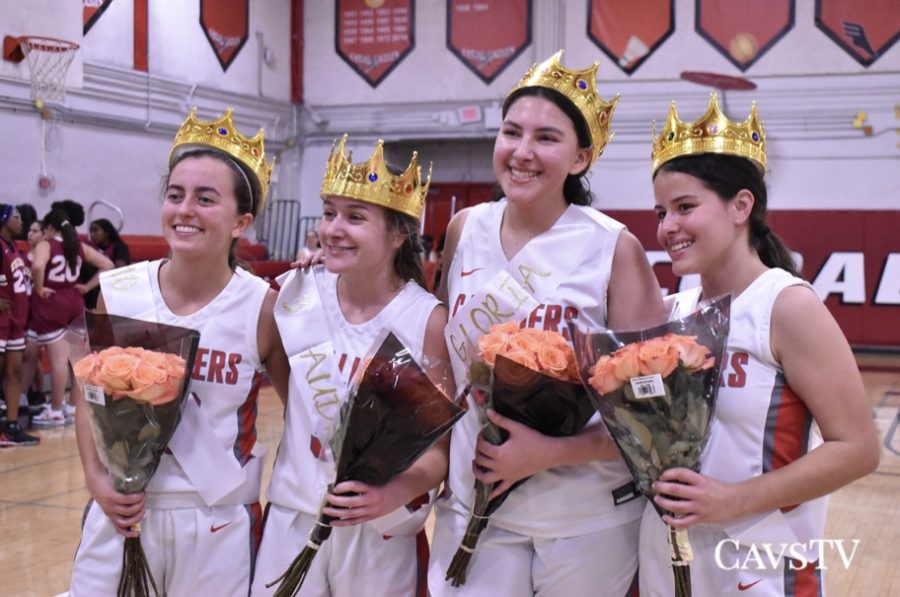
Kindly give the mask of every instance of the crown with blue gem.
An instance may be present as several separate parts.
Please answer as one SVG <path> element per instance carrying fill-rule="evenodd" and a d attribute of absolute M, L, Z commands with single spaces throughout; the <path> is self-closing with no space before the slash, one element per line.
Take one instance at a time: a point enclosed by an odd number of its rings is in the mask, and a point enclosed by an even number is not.
<path fill-rule="evenodd" d="M 656 126 L 654 122 L 652 160 L 652 173 L 656 172 L 660 166 L 673 159 L 689 155 L 707 153 L 730 154 L 751 160 L 764 174 L 766 166 L 766 148 L 765 133 L 758 114 L 756 103 L 752 104 L 749 117 L 742 123 L 738 124 L 728 119 L 720 110 L 716 93 L 712 91 L 706 112 L 696 121 L 685 123 L 679 118 L 674 100 L 671 104 L 665 125 L 660 135 L 656 136 Z"/>
<path fill-rule="evenodd" d="M 421 168 L 418 162 L 417 152 L 413 152 L 411 160 L 406 170 L 398 175 L 391 174 L 384 159 L 383 139 L 378 141 L 372 155 L 367 161 L 357 164 L 352 164 L 352 152 L 345 153 L 345 148 L 348 137 L 345 133 L 338 144 L 332 147 L 321 188 L 321 197 L 334 196 L 351 198 L 377 205 L 409 215 L 419 220 L 423 212 L 431 177 L 431 166 L 426 180 L 423 185 L 421 178 Z"/>
<path fill-rule="evenodd" d="M 197 108 L 194 107 L 176 134 L 169 160 L 170 165 L 177 156 L 192 149 L 213 148 L 226 154 L 245 166 L 258 179 L 261 197 L 254 199 L 254 214 L 261 213 L 267 199 L 270 181 L 275 162 L 274 157 L 269 164 L 265 160 L 264 137 L 264 129 L 260 129 L 253 138 L 248 138 L 238 131 L 232 119 L 233 109 L 229 107 L 221 118 L 206 122 L 196 117 Z"/>
<path fill-rule="evenodd" d="M 571 70 L 561 65 L 561 59 L 565 50 L 561 49 L 543 63 L 533 65 L 511 91 L 509 95 L 524 87 L 542 87 L 551 89 L 560 93 L 571 101 L 582 115 L 588 127 L 592 145 L 592 155 L 589 167 L 595 162 L 611 139 L 610 128 L 611 119 L 619 98 L 618 94 L 608 102 L 604 101 L 598 92 L 596 80 L 600 62 L 594 62 L 589 68 L 579 71 Z"/>

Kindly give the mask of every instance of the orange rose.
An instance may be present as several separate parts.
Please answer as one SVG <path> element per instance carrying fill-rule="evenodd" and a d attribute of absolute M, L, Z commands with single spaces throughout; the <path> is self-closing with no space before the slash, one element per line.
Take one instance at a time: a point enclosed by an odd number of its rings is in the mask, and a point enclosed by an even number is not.
<path fill-rule="evenodd" d="M 658 337 L 644 342 L 639 346 L 640 375 L 649 375 L 658 373 L 666 378 L 678 366 L 679 356 L 677 349 L 670 345 L 667 339 L 663 337 Z"/>
<path fill-rule="evenodd" d="M 165 355 L 166 363 L 165 367 L 170 377 L 174 377 L 183 378 L 187 373 L 186 369 L 187 363 L 181 356 L 168 353 Z"/>
<path fill-rule="evenodd" d="M 167 364 L 169 361 L 169 354 L 148 350 L 144 350 L 139 356 L 143 365 L 154 367 L 161 369 L 167 369 Z M 178 358 L 183 361 L 180 357 L 175 357 Z"/>
<path fill-rule="evenodd" d="M 80 384 L 93 383 L 92 379 L 94 374 L 100 368 L 101 360 L 97 353 L 91 353 L 80 360 L 73 366 L 73 372 L 76 379 Z"/>
<path fill-rule="evenodd" d="M 110 393 L 117 390 L 128 390 L 131 386 L 131 381 L 135 370 L 140 363 L 140 359 L 133 355 L 127 354 L 123 352 L 104 359 L 100 368 L 95 377 L 99 385 L 103 386 L 105 392 Z"/>
<path fill-rule="evenodd" d="M 618 381 L 622 383 L 626 382 L 632 378 L 641 374 L 641 365 L 638 345 L 630 344 L 616 351 L 611 357 L 614 375 Z"/>
<path fill-rule="evenodd" d="M 673 334 L 669 336 L 670 344 L 678 350 L 682 364 L 688 369 L 693 371 L 709 367 L 704 367 L 710 352 L 707 347 L 696 342 L 696 336 L 686 336 Z"/>
<path fill-rule="evenodd" d="M 538 330 L 522 330 L 521 332 L 510 337 L 510 350 L 520 350 L 533 353 L 537 353 L 540 349 L 543 342 L 543 335 Z"/>
<path fill-rule="evenodd" d="M 98 355 L 102 360 L 108 357 L 118 355 L 125 354 L 125 350 L 122 348 L 117 346 L 113 346 L 99 352 Z"/>
<path fill-rule="evenodd" d="M 620 387 L 622 383 L 614 373 L 614 365 L 610 356 L 603 356 L 598 361 L 590 370 L 591 377 L 588 380 L 591 386 L 598 392 L 603 395 L 611 393 Z"/>
<path fill-rule="evenodd" d="M 502 355 L 506 358 L 535 371 L 540 371 L 538 364 L 532 352 L 520 350 L 513 350 Z"/>
<path fill-rule="evenodd" d="M 503 332 L 493 331 L 491 333 L 481 336 L 478 340 L 479 353 L 489 366 L 493 366 L 495 362 L 495 358 L 497 354 L 503 354 L 507 349 L 509 345 L 509 335 Z"/>
<path fill-rule="evenodd" d="M 127 347 L 123 349 L 126 354 L 130 354 L 135 356 L 140 357 L 146 352 L 144 348 L 140 347 Z"/>
<path fill-rule="evenodd" d="M 542 371 L 559 378 L 564 379 L 570 363 L 568 356 L 565 351 L 548 343 L 540 345 L 537 355 Z"/>

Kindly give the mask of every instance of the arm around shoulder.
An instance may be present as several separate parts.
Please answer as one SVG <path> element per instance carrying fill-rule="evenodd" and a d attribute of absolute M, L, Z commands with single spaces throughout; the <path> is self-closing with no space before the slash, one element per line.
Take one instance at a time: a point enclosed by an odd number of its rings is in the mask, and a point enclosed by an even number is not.
<path fill-rule="evenodd" d="M 277 297 L 277 291 L 269 289 L 264 300 L 260 315 L 257 333 L 257 344 L 259 348 L 260 358 L 264 364 L 268 375 L 273 386 L 281 399 L 282 403 L 286 403 L 288 395 L 288 383 L 290 372 L 290 367 L 274 316 L 274 309 Z"/>
<path fill-rule="evenodd" d="M 440 284 L 436 294 L 439 299 L 445 304 L 448 304 L 448 288 L 447 281 L 449 277 L 450 268 L 466 221 L 471 208 L 466 208 L 457 213 L 451 220 L 447 227 L 445 244 L 442 256 L 442 274 Z"/>
<path fill-rule="evenodd" d="M 666 317 L 666 311 L 663 304 L 661 290 L 643 249 L 637 238 L 626 229 L 620 233 L 613 258 L 608 291 L 607 321 L 609 329 L 637 329 L 662 323 Z"/>

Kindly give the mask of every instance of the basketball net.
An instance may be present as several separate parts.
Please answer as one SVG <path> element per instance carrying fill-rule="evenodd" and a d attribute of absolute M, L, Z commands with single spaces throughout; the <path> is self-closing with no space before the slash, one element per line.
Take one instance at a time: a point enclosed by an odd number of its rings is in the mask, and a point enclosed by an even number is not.
<path fill-rule="evenodd" d="M 38 108 L 42 107 L 44 100 L 62 103 L 65 98 L 65 80 L 67 71 L 80 45 L 73 42 L 52 38 L 33 36 L 26 36 L 20 39 L 21 48 L 26 57 L 30 73 L 32 96 Z"/>

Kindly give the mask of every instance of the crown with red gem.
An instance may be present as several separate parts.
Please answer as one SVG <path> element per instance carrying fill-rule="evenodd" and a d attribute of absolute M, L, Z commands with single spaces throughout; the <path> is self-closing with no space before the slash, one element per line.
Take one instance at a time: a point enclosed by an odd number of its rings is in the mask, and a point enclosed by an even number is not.
<path fill-rule="evenodd" d="M 254 213 L 260 213 L 267 199 L 270 181 L 275 162 L 274 157 L 270 163 L 266 163 L 264 144 L 264 128 L 259 130 L 254 137 L 248 138 L 238 131 L 232 119 L 233 109 L 229 107 L 220 119 L 209 121 L 199 120 L 196 116 L 197 109 L 195 106 L 176 134 L 169 159 L 170 165 L 177 156 L 189 149 L 214 148 L 230 156 L 245 166 L 258 180 L 261 193 L 260 198 L 254 198 Z"/>
<path fill-rule="evenodd" d="M 409 165 L 403 173 L 395 175 L 389 171 L 384 159 L 383 139 L 378 141 L 372 155 L 367 161 L 357 164 L 352 164 L 352 152 L 345 153 L 345 148 L 348 137 L 345 133 L 338 144 L 332 147 L 321 188 L 321 197 L 333 196 L 346 197 L 374 204 L 406 214 L 419 219 L 424 209 L 431 176 L 431 165 L 427 180 L 422 184 L 417 152 L 413 152 Z"/>
<path fill-rule="evenodd" d="M 524 87 L 544 87 L 559 92 L 571 101 L 582 115 L 588 127 L 592 144 L 591 166 L 601 154 L 611 138 L 610 129 L 611 119 L 619 98 L 618 94 L 608 102 L 604 101 L 598 92 L 596 80 L 600 62 L 594 62 L 589 68 L 579 71 L 571 70 L 561 65 L 560 61 L 565 51 L 561 49 L 543 63 L 533 65 L 511 91 L 509 95 Z"/>
<path fill-rule="evenodd" d="M 738 124 L 728 119 L 719 108 L 716 92 L 712 92 L 706 112 L 694 122 L 686 123 L 679 118 L 674 100 L 671 104 L 666 122 L 661 134 L 657 137 L 655 122 L 653 134 L 652 169 L 653 174 L 665 163 L 676 158 L 689 155 L 705 153 L 729 154 L 749 159 L 764 173 L 766 166 L 766 149 L 765 133 L 758 114 L 756 103 L 752 104 L 749 117 L 742 123 Z"/>

